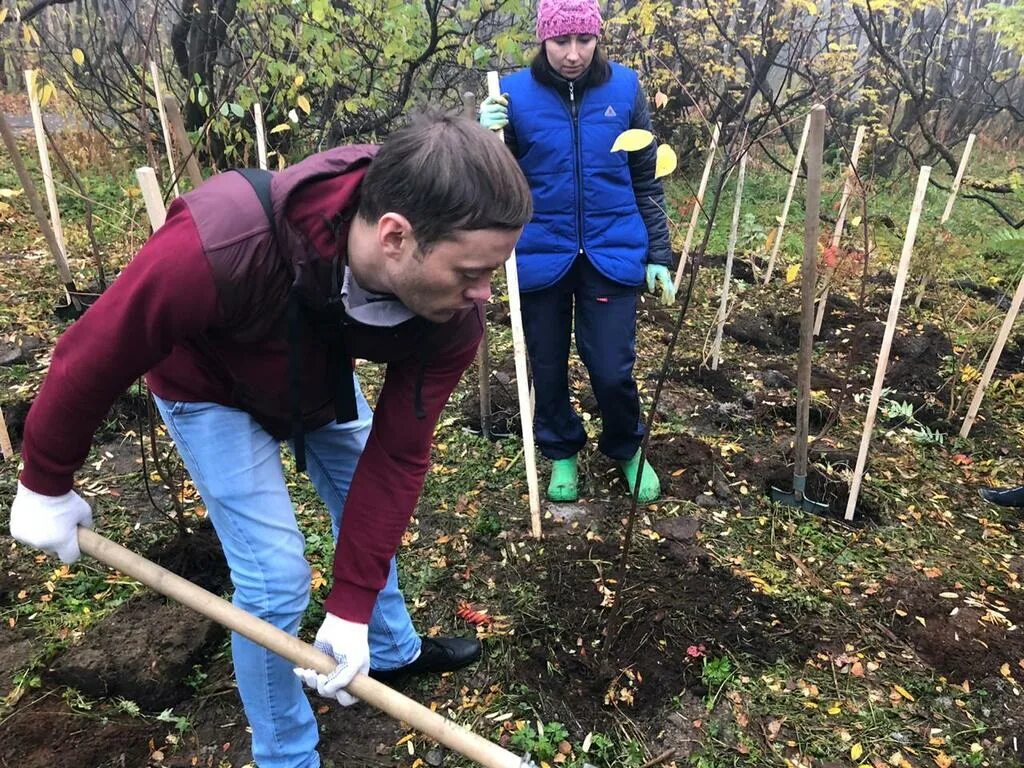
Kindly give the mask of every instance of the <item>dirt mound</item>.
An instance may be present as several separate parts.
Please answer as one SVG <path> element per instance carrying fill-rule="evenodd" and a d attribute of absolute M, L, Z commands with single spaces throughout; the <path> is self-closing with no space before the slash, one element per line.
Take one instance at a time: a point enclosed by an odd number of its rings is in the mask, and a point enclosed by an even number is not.
<path fill-rule="evenodd" d="M 756 313 L 747 311 L 738 313 L 732 322 L 726 323 L 724 330 L 725 334 L 736 340 L 762 350 L 781 351 L 792 351 L 797 349 L 799 344 L 799 316 L 778 312 L 770 307 Z"/>
<path fill-rule="evenodd" d="M 520 667 L 521 678 L 549 694 L 547 718 L 594 727 L 613 722 L 618 715 L 604 703 L 611 700 L 630 715 L 645 716 L 671 705 L 672 699 L 686 689 L 702 697 L 707 691 L 701 679 L 702 655 L 714 658 L 726 654 L 748 655 L 769 663 L 782 659 L 803 660 L 828 634 L 819 626 L 808 626 L 784 604 L 758 592 L 746 576 L 717 567 L 692 539 L 698 535 L 691 525 L 682 534 L 636 550 L 631 558 L 631 578 L 621 596 L 620 622 L 608 656 L 602 657 L 603 633 L 609 621 L 608 591 L 617 585 L 606 581 L 618 556 L 618 544 L 576 538 L 550 555 L 544 567 L 548 577 L 539 584 L 543 592 L 535 613 L 515 629 L 528 658 Z"/>
<path fill-rule="evenodd" d="M 971 591 L 946 584 L 936 579 L 924 579 L 915 573 L 896 580 L 890 590 L 879 598 L 878 605 L 884 613 L 884 621 L 896 635 L 914 647 L 922 658 L 939 673 L 956 683 L 967 680 L 974 684 L 990 678 L 1000 678 L 1000 667 L 1007 662 L 1013 670 L 1024 656 L 1024 603 L 1011 597 L 1001 598 L 989 593 Z"/>
<path fill-rule="evenodd" d="M 648 460 L 658 470 L 664 495 L 676 498 L 691 499 L 706 490 L 709 482 L 713 479 L 716 462 L 716 457 L 710 446 L 702 441 L 684 434 L 668 436 L 653 436 L 648 447 Z"/>

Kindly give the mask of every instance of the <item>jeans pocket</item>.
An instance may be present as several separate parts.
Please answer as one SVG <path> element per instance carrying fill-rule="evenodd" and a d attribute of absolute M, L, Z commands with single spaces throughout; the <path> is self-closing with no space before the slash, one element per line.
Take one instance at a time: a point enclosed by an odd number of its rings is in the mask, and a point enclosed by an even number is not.
<path fill-rule="evenodd" d="M 170 414 L 174 416 L 186 416 L 198 414 L 220 407 L 218 404 L 205 401 L 198 402 L 176 401 L 164 401 L 169 408 Z"/>

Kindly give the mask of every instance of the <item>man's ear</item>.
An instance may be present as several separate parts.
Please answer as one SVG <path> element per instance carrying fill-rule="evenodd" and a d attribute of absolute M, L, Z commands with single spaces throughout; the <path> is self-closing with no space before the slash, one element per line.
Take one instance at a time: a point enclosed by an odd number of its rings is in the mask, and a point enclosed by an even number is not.
<path fill-rule="evenodd" d="M 416 246 L 412 231 L 412 227 L 408 219 L 400 214 L 392 212 L 387 212 L 380 217 L 377 223 L 377 241 L 383 255 L 387 258 L 398 259 L 408 252 L 414 251 Z"/>

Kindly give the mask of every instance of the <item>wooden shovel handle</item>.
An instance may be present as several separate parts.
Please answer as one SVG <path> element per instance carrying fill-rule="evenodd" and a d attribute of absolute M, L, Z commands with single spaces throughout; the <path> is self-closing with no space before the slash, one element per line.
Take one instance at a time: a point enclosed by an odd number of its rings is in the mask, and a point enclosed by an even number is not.
<path fill-rule="evenodd" d="M 88 529 L 79 527 L 78 532 L 81 551 L 251 640 L 300 667 L 313 669 L 321 673 L 330 673 L 336 666 L 335 660 L 306 643 L 131 551 Z M 512 753 L 455 723 L 388 687 L 364 675 L 358 675 L 347 688 L 349 692 L 397 720 L 407 723 L 415 729 L 487 768 L 523 768 L 529 764 Z"/>

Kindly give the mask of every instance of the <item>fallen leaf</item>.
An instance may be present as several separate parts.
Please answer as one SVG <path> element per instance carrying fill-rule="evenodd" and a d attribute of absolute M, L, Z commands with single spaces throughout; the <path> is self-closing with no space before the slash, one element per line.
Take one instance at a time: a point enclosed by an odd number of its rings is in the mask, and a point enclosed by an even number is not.
<path fill-rule="evenodd" d="M 858 742 L 851 747 L 850 752 L 850 756 L 852 760 L 859 760 L 863 753 L 863 749 L 862 745 Z"/>

